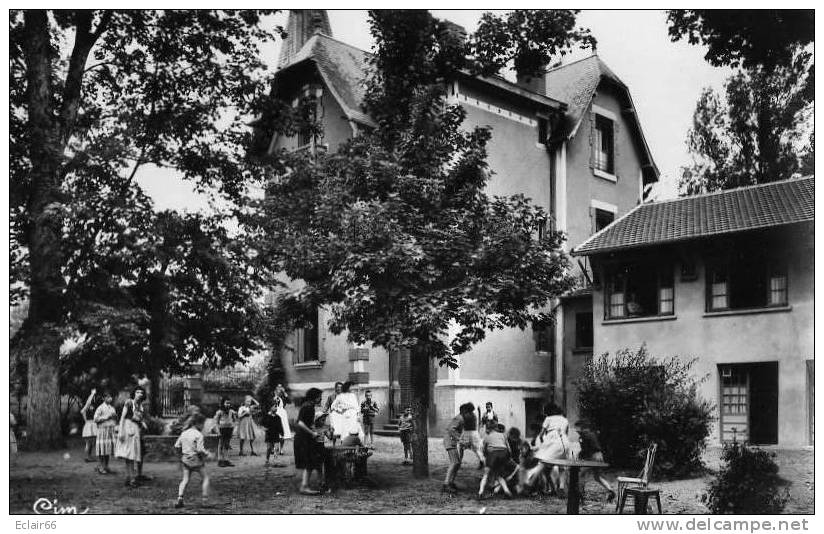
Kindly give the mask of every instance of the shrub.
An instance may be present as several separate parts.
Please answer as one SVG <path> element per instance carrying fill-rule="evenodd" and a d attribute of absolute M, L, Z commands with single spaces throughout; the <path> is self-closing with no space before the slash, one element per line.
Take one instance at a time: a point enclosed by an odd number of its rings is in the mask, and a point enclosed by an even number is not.
<path fill-rule="evenodd" d="M 145 418 L 146 428 L 146 435 L 164 435 L 166 432 L 166 423 L 162 419 L 154 417 L 149 416 Z"/>
<path fill-rule="evenodd" d="M 621 350 L 612 358 L 606 353 L 592 360 L 585 368 L 583 375 L 577 382 L 579 414 L 590 421 L 600 436 L 606 461 L 615 466 L 639 468 L 643 461 L 645 449 L 652 441 L 658 444 L 655 466 L 655 473 L 669 477 L 681 476 L 698 471 L 703 468 L 702 455 L 710 429 L 713 405 L 697 397 L 697 386 L 701 383 L 693 376 L 692 369 L 697 359 L 685 362 L 673 357 L 658 361 L 651 357 L 643 345 L 638 351 Z"/>
<path fill-rule="evenodd" d="M 789 499 L 788 490 L 779 491 L 784 482 L 778 475 L 778 467 L 774 460 L 775 454 L 756 447 L 751 447 L 744 444 L 733 443 L 725 445 L 722 455 L 724 465 L 718 475 L 709 485 L 707 505 L 712 513 L 717 514 L 727 513 L 742 514 L 776 514 L 781 512 Z"/>

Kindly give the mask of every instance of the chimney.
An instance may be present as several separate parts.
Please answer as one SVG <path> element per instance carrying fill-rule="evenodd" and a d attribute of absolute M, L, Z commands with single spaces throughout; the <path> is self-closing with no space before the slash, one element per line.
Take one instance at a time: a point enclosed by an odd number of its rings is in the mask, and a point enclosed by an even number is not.
<path fill-rule="evenodd" d="M 530 76 L 517 74 L 516 81 L 517 85 L 525 89 L 541 95 L 546 96 L 546 73 L 535 76 Z"/>
<path fill-rule="evenodd" d="M 331 37 L 332 33 L 327 10 L 289 10 L 286 26 L 287 36 L 282 43 L 277 68 L 282 68 L 291 63 L 294 58 L 308 40 L 316 33 L 323 33 Z"/>

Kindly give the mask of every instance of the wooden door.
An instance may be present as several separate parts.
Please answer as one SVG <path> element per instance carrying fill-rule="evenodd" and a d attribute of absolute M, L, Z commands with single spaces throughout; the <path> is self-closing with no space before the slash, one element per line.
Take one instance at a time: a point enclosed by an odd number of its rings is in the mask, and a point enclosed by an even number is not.
<path fill-rule="evenodd" d="M 728 366 L 719 366 L 720 382 L 720 429 L 722 442 L 745 442 L 749 440 L 749 376 L 744 367 L 726 365 Z"/>

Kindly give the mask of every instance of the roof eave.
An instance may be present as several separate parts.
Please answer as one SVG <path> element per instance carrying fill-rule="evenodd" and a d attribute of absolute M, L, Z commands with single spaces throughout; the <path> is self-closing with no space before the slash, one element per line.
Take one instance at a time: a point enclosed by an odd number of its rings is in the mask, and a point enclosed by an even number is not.
<path fill-rule="evenodd" d="M 743 229 L 736 229 L 716 232 L 709 234 L 687 236 L 650 242 L 599 248 L 585 251 L 579 251 L 586 242 L 570 251 L 570 256 L 591 256 L 605 254 L 620 251 L 622 252 L 690 241 L 702 241 L 718 237 L 772 228 L 776 228 L 800 224 L 810 223 L 814 223 L 813 219 L 797 221 L 790 221 L 776 224 L 774 223 L 755 226 Z"/>
<path fill-rule="evenodd" d="M 564 112 L 568 107 L 566 103 L 561 101 L 526 89 L 504 79 L 475 75 L 474 76 L 466 70 L 461 70 L 457 72 L 466 79 L 478 81 L 495 88 L 501 90 L 514 94 L 520 97 L 554 110 Z"/>

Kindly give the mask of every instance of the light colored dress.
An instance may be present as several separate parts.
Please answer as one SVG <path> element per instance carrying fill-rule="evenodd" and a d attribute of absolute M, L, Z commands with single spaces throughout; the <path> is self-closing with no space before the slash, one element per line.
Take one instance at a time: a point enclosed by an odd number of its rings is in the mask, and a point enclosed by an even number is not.
<path fill-rule="evenodd" d="M 276 413 L 280 420 L 283 428 L 283 438 L 284 440 L 292 438 L 292 433 L 289 424 L 288 415 L 285 408 L 285 401 L 283 397 L 279 396 L 275 398 Z"/>
<path fill-rule="evenodd" d="M 142 452 L 141 436 L 142 428 L 140 424 L 143 420 L 144 412 L 142 405 L 135 402 L 131 399 L 126 402 L 123 409 L 126 414 L 121 421 L 117 443 L 115 449 L 115 453 L 116 457 L 138 462 L 142 461 Z"/>
<path fill-rule="evenodd" d="M 17 454 L 18 451 L 17 446 L 17 442 L 16 437 L 14 431 L 14 427 L 17 424 L 14 415 L 10 412 L 10 454 Z"/>
<path fill-rule="evenodd" d="M 252 416 L 251 407 L 244 405 L 239 407 L 238 412 L 239 423 L 238 426 L 238 438 L 242 440 L 252 440 L 256 439 L 256 434 L 255 425 Z"/>
<path fill-rule="evenodd" d="M 542 430 L 536 440 L 537 449 L 534 455 L 538 460 L 547 460 L 569 458 L 571 455 L 571 450 L 568 435 L 569 422 L 564 416 L 560 415 L 547 416 L 542 425 Z"/>
<path fill-rule="evenodd" d="M 361 427 L 358 421 L 359 405 L 357 397 L 354 393 L 348 392 L 338 394 L 330 407 L 329 421 L 333 430 L 333 434 L 337 437 L 345 437 L 356 431 L 362 442 L 365 436 Z"/>
<path fill-rule="evenodd" d="M 115 454 L 116 440 L 115 430 L 117 425 L 117 416 L 116 411 L 113 406 L 104 402 L 95 411 L 93 419 L 97 426 L 96 443 L 96 454 L 99 456 L 110 456 Z"/>
<path fill-rule="evenodd" d="M 94 411 L 91 406 L 85 410 L 83 412 L 84 424 L 82 430 L 82 438 L 88 438 L 95 437 L 97 433 L 97 426 L 94 420 Z"/>

